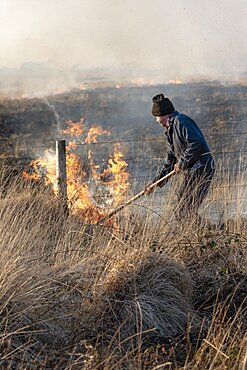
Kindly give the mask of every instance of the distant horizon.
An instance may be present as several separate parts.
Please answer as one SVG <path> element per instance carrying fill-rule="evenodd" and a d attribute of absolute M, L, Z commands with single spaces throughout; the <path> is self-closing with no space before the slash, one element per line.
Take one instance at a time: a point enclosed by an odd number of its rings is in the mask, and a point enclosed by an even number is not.
<path fill-rule="evenodd" d="M 14 66 L 0 66 L 0 73 L 6 71 L 34 71 L 39 72 L 43 70 L 52 70 L 57 71 L 64 72 L 68 71 L 77 73 L 90 72 L 106 73 L 111 75 L 111 76 L 124 74 L 126 77 L 129 73 L 131 79 L 131 74 L 139 77 L 145 78 L 145 71 L 142 75 L 138 75 L 138 71 L 133 71 L 135 66 L 131 64 L 124 64 L 117 66 L 106 66 L 108 65 L 86 67 L 79 64 L 75 64 L 64 66 L 47 61 L 27 61 Z M 192 77 L 192 75 L 202 76 L 211 78 L 213 76 L 220 79 L 224 79 L 224 76 L 247 76 L 247 68 L 237 71 L 231 71 L 219 73 L 205 73 L 199 70 L 197 74 L 181 73 L 167 73 L 169 79 L 180 77 Z M 157 78 L 158 74 L 162 75 L 163 73 L 162 69 L 157 68 L 151 71 L 149 69 L 146 74 L 148 76 L 152 75 Z"/>
<path fill-rule="evenodd" d="M 129 76 L 129 71 L 128 66 L 112 69 L 108 67 L 85 68 L 79 65 L 75 65 L 70 67 L 61 68 L 48 62 L 37 63 L 31 62 L 23 63 L 18 67 L 0 67 L 0 95 L 10 97 L 15 97 L 24 96 L 28 97 L 49 95 L 67 91 L 74 89 L 86 90 L 90 88 L 106 87 L 140 86 L 166 84 L 181 84 L 197 82 L 216 82 L 224 84 L 233 83 L 237 83 L 247 85 L 247 71 L 243 71 L 237 75 L 236 74 L 220 76 L 212 75 L 205 75 L 201 74 L 188 76 L 165 76 L 157 71 L 155 76 L 152 78 L 149 76 Z"/>
<path fill-rule="evenodd" d="M 224 0 L 201 2 L 194 0 L 127 0 L 123 2 L 118 0 L 52 0 L 1 0 L 0 25 L 0 68 L 15 70 L 26 67 L 41 68 L 45 65 L 55 66 L 53 70 L 62 74 L 80 69 L 90 72 L 103 70 L 108 74 L 113 73 L 109 77 L 119 78 L 123 76 L 130 80 L 140 78 L 147 80 L 156 80 L 167 81 L 171 79 L 186 79 L 195 76 L 224 79 L 235 78 L 246 71 L 247 44 L 247 4 L 245 0 Z M 64 76 L 70 85 L 75 75 Z M 59 73 L 55 75 L 59 80 Z"/>

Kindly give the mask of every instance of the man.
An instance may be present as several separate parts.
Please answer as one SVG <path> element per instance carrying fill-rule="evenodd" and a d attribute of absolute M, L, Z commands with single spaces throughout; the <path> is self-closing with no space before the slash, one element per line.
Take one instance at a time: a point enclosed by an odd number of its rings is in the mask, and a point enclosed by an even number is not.
<path fill-rule="evenodd" d="M 167 144 L 168 148 L 167 155 L 164 164 L 159 173 L 153 180 L 153 183 L 163 177 L 174 169 L 177 173 L 181 172 L 184 176 L 184 180 L 177 194 L 178 202 L 175 212 L 176 218 L 181 219 L 185 217 L 196 215 L 199 207 L 207 194 L 215 171 L 215 164 L 205 137 L 195 122 L 189 117 L 176 111 L 171 101 L 162 94 L 157 94 L 153 99 L 152 113 L 158 123 L 166 130 Z M 145 188 L 146 194 L 151 194 L 150 184 Z M 160 186 L 161 187 L 166 183 L 162 183 Z"/>

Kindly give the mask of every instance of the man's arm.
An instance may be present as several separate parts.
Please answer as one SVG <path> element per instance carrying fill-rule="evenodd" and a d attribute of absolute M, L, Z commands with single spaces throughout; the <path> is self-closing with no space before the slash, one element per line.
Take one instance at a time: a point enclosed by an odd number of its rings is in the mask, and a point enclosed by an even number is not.
<path fill-rule="evenodd" d="M 203 150 L 202 150 L 204 142 L 204 138 L 203 137 L 200 133 L 201 132 L 197 131 L 195 127 L 189 123 L 185 121 L 186 122 L 179 122 L 179 125 L 180 135 L 186 144 L 186 148 L 185 149 L 182 153 L 180 158 L 177 164 L 180 169 L 185 169 L 192 163 L 196 162 L 199 158 Z"/>
<path fill-rule="evenodd" d="M 168 148 L 167 156 L 163 165 L 157 176 L 145 187 L 145 190 L 147 195 L 153 192 L 154 188 L 152 189 L 149 188 L 150 185 L 165 176 L 174 169 L 174 165 L 177 161 L 176 157 L 175 157 L 170 148 Z M 168 180 L 169 179 L 165 180 L 158 185 L 159 187 L 163 187 L 167 182 Z"/>
<path fill-rule="evenodd" d="M 174 166 L 177 161 L 176 157 L 175 157 L 170 148 L 169 149 L 167 153 L 167 156 L 163 165 L 157 176 L 153 179 L 153 183 L 157 181 L 166 175 L 174 169 Z M 168 181 L 166 180 L 165 182 L 160 184 L 159 186 L 162 187 Z"/>

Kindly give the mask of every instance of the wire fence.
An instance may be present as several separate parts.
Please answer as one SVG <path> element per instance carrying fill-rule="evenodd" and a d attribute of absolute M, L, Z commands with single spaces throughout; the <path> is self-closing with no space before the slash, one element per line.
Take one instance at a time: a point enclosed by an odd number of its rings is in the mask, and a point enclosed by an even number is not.
<path fill-rule="evenodd" d="M 87 148 L 94 148 L 95 162 L 100 167 L 98 171 L 100 171 L 108 166 L 109 154 L 110 148 L 118 144 L 131 144 L 124 153 L 122 158 L 127 164 L 126 170 L 129 174 L 128 180 L 133 188 L 137 191 L 147 182 L 153 179 L 161 167 L 165 157 L 165 142 L 166 140 L 164 136 L 158 137 L 151 136 L 146 138 L 110 140 L 104 140 L 93 143 L 77 142 L 75 144 L 76 149 L 80 155 L 80 148 L 85 147 L 85 152 L 81 159 L 82 166 L 90 166 L 90 162 L 87 158 Z M 215 134 L 214 139 L 221 141 L 223 147 L 226 137 L 232 138 L 241 137 L 241 143 L 233 143 L 238 147 L 234 149 L 227 147 L 223 150 L 220 149 L 212 150 L 212 154 L 221 166 L 217 166 L 216 181 L 216 190 L 220 193 L 217 197 L 218 202 L 229 203 L 229 207 L 240 201 L 243 208 L 247 203 L 247 179 L 246 175 L 247 163 L 247 141 L 245 145 L 245 139 L 247 139 L 247 131 L 226 133 L 225 131 L 223 135 Z M 36 158 L 32 155 L 39 150 L 43 155 L 48 148 L 55 153 L 55 144 L 51 140 L 45 141 L 41 144 L 35 145 L 35 140 L 32 145 L 27 139 L 24 146 L 20 145 L 6 148 L 1 153 L 15 160 L 14 167 L 22 171 L 25 168 L 30 170 L 29 166 L 31 157 Z M 165 188 L 167 189 L 157 189 L 153 195 L 152 207 L 160 207 L 161 203 L 160 199 L 164 196 L 168 196 L 173 189 Z M 155 153 L 155 144 L 158 143 L 164 144 L 162 155 Z M 82 181 L 90 185 L 93 182 L 89 175 Z M 108 151 L 102 156 L 102 146 L 104 145 Z M 48 170 L 55 166 L 55 162 L 46 166 Z M 147 147 L 147 143 L 154 143 L 152 147 Z M 208 198 L 208 203 L 210 203 L 215 198 Z M 0 141 L 5 143 L 5 138 L 1 138 Z M 106 196 L 97 196 L 98 200 Z M 8 167 L 8 163 L 2 165 Z M 222 196 L 222 192 L 227 193 Z M 13 166 L 13 161 L 10 165 Z"/>
<path fill-rule="evenodd" d="M 86 151 L 82 155 L 78 149 L 78 155 L 81 156 L 81 164 L 85 166 L 90 164 L 87 155 L 87 149 L 95 147 L 94 154 L 94 160 L 97 165 L 107 166 L 109 159 L 113 157 L 109 153 L 103 153 L 103 159 L 101 147 L 103 144 L 109 152 L 110 147 L 116 144 L 131 144 L 131 147 L 122 149 L 123 153 L 121 159 L 127 163 L 127 168 L 130 174 L 129 178 L 139 180 L 141 179 L 148 180 L 153 177 L 154 173 L 162 166 L 165 156 L 165 137 L 157 137 L 152 136 L 138 139 L 112 140 L 101 141 L 89 143 L 79 142 L 75 142 L 75 148 L 86 147 Z M 217 169 L 219 180 L 224 180 L 220 178 L 220 174 L 227 174 L 231 176 L 241 172 L 245 174 L 247 163 L 247 141 L 240 140 L 235 143 L 238 147 L 234 149 L 226 148 L 223 150 L 212 150 L 212 154 L 216 160 L 222 164 Z M 40 151 L 40 159 L 47 149 L 55 153 L 55 140 L 52 144 L 50 139 L 46 144 L 35 145 L 35 140 L 32 144 L 26 142 L 25 145 L 19 145 L 3 148 L 0 159 L 13 158 L 15 161 L 14 167 L 19 168 L 28 167 L 31 159 L 37 159 L 35 153 Z M 247 132 L 232 132 L 234 133 L 215 134 L 214 139 L 219 138 L 223 143 L 226 135 L 237 135 L 246 138 Z M 157 156 L 155 143 L 162 143 L 164 147 L 162 147 L 162 155 Z M 153 142 L 155 146 L 147 148 L 144 144 Z M 46 167 L 50 168 L 56 165 L 47 163 Z M 145 171 L 145 175 L 140 174 L 143 166 Z M 241 186 L 247 186 L 247 184 L 241 184 Z M 69 142 L 67 141 L 67 148 Z"/>
<path fill-rule="evenodd" d="M 127 162 L 129 166 L 130 166 L 141 161 L 149 161 L 149 165 L 155 161 L 162 162 L 165 157 L 165 149 L 163 154 L 159 156 L 155 155 L 149 147 L 149 155 L 147 155 L 147 147 L 139 147 L 140 144 L 151 142 L 159 142 L 163 143 L 165 148 L 165 137 L 154 137 L 152 136 L 139 139 L 111 140 L 101 141 L 89 143 L 81 142 L 75 142 L 74 144 L 75 148 L 79 148 L 83 146 L 87 148 L 98 147 L 105 145 L 108 150 L 111 145 L 120 144 L 127 144 L 132 143 L 131 148 L 127 148 L 127 153 L 123 153 L 122 159 Z M 35 145 L 35 141 L 31 144 L 26 142 L 23 146 L 14 143 L 2 149 L 2 153 L 5 157 L 9 156 L 15 158 L 18 166 L 18 162 L 24 162 L 30 160 L 30 157 L 34 157 L 34 153 L 40 150 L 44 152 L 47 150 L 55 151 L 55 140 L 52 144 L 50 139 L 47 144 L 43 144 Z M 212 154 L 214 157 L 228 159 L 233 163 L 234 161 L 239 163 L 241 162 L 245 163 L 247 152 L 247 145 L 238 145 L 238 148 L 232 149 L 228 149 L 212 150 Z M 97 154 L 97 148 L 94 154 L 95 154 L 95 162 L 104 164 L 105 162 L 107 165 L 109 158 L 109 154 L 103 158 L 99 158 Z M 213 139 L 219 138 L 224 145 L 224 139 L 228 133 L 224 133 L 223 135 L 215 135 Z M 247 132 L 233 132 L 228 135 L 244 135 L 247 139 Z M 86 162 L 86 156 L 81 159 Z M 68 140 L 65 145 L 68 147 Z M 233 171 L 229 167 L 228 170 Z"/>
<path fill-rule="evenodd" d="M 74 143 L 74 147 L 86 146 L 84 147 L 98 146 L 108 144 L 112 144 L 133 143 L 138 143 L 138 144 L 146 142 L 159 141 L 163 143 L 166 141 L 164 137 L 153 138 L 155 137 L 150 137 L 150 138 L 127 140 L 102 141 L 89 143 Z M 17 146 L 10 144 L 5 148 L 3 147 L 4 153 L 9 154 L 14 154 L 15 151 L 25 151 L 28 153 L 37 149 L 46 149 L 55 150 L 55 140 L 53 146 L 49 140 L 49 144 L 37 145 L 33 145 Z M 247 149 L 240 147 L 238 151 L 234 150 L 212 150 L 212 154 L 216 155 L 231 154 L 236 154 L 236 152 L 243 153 L 247 153 Z M 220 135 L 219 137 L 222 141 L 225 137 L 225 133 L 224 136 Z M 154 157 L 154 159 L 161 159 L 165 157 L 163 156 L 161 157 Z M 247 139 L 247 132 L 240 134 L 245 135 Z M 68 142 L 66 142 L 66 146 L 69 146 Z M 103 162 L 106 159 L 102 159 Z M 144 159 L 146 157 L 141 157 Z"/>

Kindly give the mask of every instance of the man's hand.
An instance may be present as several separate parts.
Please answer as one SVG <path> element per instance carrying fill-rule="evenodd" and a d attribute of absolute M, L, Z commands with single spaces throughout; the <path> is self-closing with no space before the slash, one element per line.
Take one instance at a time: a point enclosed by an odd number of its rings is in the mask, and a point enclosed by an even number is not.
<path fill-rule="evenodd" d="M 177 162 L 174 166 L 174 169 L 176 173 L 180 172 L 182 170 L 182 166 L 178 163 Z"/>
<path fill-rule="evenodd" d="M 152 184 L 147 184 L 144 190 L 146 195 L 147 195 L 151 194 L 154 190 L 154 186 L 153 188 L 150 188 L 150 185 Z"/>

